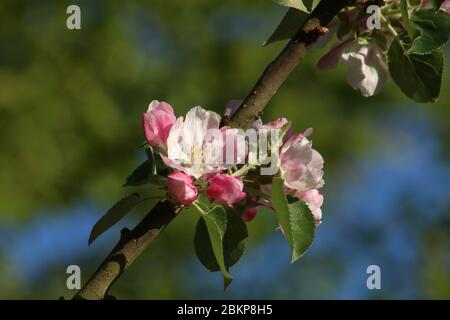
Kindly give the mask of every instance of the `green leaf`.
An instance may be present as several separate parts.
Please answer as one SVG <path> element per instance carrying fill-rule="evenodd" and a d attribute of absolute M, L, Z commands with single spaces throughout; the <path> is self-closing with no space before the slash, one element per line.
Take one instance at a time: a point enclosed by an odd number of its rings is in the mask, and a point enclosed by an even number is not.
<path fill-rule="evenodd" d="M 295 250 L 293 251 L 297 254 L 293 256 L 293 261 L 301 257 L 307 250 L 311 245 L 314 239 L 315 233 L 315 219 L 306 203 L 302 201 L 297 201 L 288 205 L 289 209 L 291 226 L 291 231 L 293 235 Z"/>
<path fill-rule="evenodd" d="M 163 184 L 165 180 L 164 176 L 165 176 L 169 173 L 169 169 L 164 165 L 160 157 L 155 155 L 150 149 L 145 150 L 149 159 L 145 161 L 140 165 L 127 177 L 124 187 L 131 186 L 138 186 L 143 185 L 149 183 L 159 185 Z"/>
<path fill-rule="evenodd" d="M 228 268 L 232 266 L 238 262 L 245 252 L 248 240 L 248 234 L 247 225 L 244 221 L 241 216 L 233 212 L 228 211 L 227 214 L 227 231 L 226 231 L 223 243 L 224 249 L 224 258 L 226 267 Z"/>
<path fill-rule="evenodd" d="M 147 160 L 140 165 L 128 176 L 126 181 L 123 186 L 135 186 L 142 185 L 148 183 L 153 183 L 157 184 L 160 183 L 161 178 L 157 176 L 159 171 L 161 173 L 167 168 L 162 162 L 161 158 L 155 154 L 151 146 L 146 146 L 145 151 L 147 156 Z M 167 171 L 163 173 L 168 173 Z"/>
<path fill-rule="evenodd" d="M 152 165 L 149 160 L 146 160 L 140 165 L 128 176 L 124 185 L 122 186 L 136 186 L 148 183 L 148 182 L 152 180 L 150 179 L 152 175 Z"/>
<path fill-rule="evenodd" d="M 410 54 L 406 52 L 404 48 L 398 41 L 394 41 L 391 45 L 388 54 L 388 61 L 390 74 L 392 78 L 402 91 L 406 95 L 417 102 L 433 102 L 439 97 L 442 79 L 443 63 L 443 54 L 442 49 L 435 50 L 431 53 L 423 55 Z"/>
<path fill-rule="evenodd" d="M 289 209 L 287 200 L 283 190 L 284 186 L 283 180 L 278 177 L 274 177 L 272 184 L 272 204 L 278 217 L 278 221 L 291 248 L 292 254 L 294 249 L 293 239 L 289 214 Z"/>
<path fill-rule="evenodd" d="M 292 38 L 305 22 L 309 15 L 306 13 L 297 9 L 289 8 L 282 20 L 279 24 L 276 29 L 269 38 L 263 45 L 266 45 L 275 42 Z"/>
<path fill-rule="evenodd" d="M 233 278 L 228 272 L 228 268 L 225 262 L 224 246 L 223 241 L 227 228 L 227 214 L 225 210 L 222 206 L 216 206 L 206 213 L 201 212 L 202 216 L 197 225 L 196 231 L 195 244 L 196 252 L 199 259 L 207 268 L 214 265 L 212 256 L 214 257 L 219 270 L 222 271 L 224 279 L 224 287 L 226 288 L 231 282 Z M 208 235 L 207 240 L 204 234 Z M 210 255 L 211 251 L 214 255 Z M 212 250 L 210 251 L 208 253 L 208 249 Z"/>
<path fill-rule="evenodd" d="M 263 44 L 264 46 L 271 43 L 292 38 L 296 33 L 303 25 L 306 21 L 309 16 L 309 12 L 310 12 L 319 4 L 320 0 L 273 0 L 276 2 L 285 6 L 290 7 L 281 21 L 275 30 L 266 42 Z"/>
<path fill-rule="evenodd" d="M 435 50 L 444 46 L 448 40 L 450 35 L 450 14 L 447 13 L 441 10 L 436 11 L 432 9 L 427 10 L 420 10 L 415 12 L 411 17 L 411 22 L 419 31 L 420 35 L 415 38 L 408 52 L 408 53 L 421 54 L 428 54 Z"/>
<path fill-rule="evenodd" d="M 272 0 L 275 2 L 281 5 L 300 10 L 306 12 L 308 12 L 308 9 L 302 0 Z"/>
<path fill-rule="evenodd" d="M 300 10 L 306 12 L 310 12 L 318 5 L 321 0 L 272 0 L 275 2 L 281 5 Z"/>
<path fill-rule="evenodd" d="M 292 255 L 291 262 L 295 261 L 303 255 L 310 246 L 314 240 L 315 226 L 314 218 L 307 205 L 303 202 L 299 201 L 289 204 L 284 193 L 284 184 L 282 179 L 278 177 L 273 178 L 272 191 L 272 203 L 277 215 L 279 223 L 290 246 Z"/>
<path fill-rule="evenodd" d="M 237 263 L 245 251 L 248 237 L 247 225 L 246 224 L 239 215 L 233 212 L 227 211 L 227 228 L 222 242 L 223 246 L 224 262 L 227 269 Z M 220 267 L 214 254 L 213 249 L 209 240 L 209 236 L 207 228 L 203 218 L 200 218 L 197 224 L 194 240 L 195 249 L 200 262 L 209 270 L 213 272 L 220 271 Z"/>
<path fill-rule="evenodd" d="M 351 31 L 351 26 L 349 24 L 345 23 L 340 23 L 336 34 L 337 34 L 338 39 L 341 40 Z"/>
<path fill-rule="evenodd" d="M 91 231 L 88 243 L 89 245 L 93 242 L 103 233 L 119 221 L 138 204 L 141 202 L 140 196 L 138 193 L 134 193 L 124 198 L 123 198 L 118 202 L 101 217 L 93 227 Z"/>

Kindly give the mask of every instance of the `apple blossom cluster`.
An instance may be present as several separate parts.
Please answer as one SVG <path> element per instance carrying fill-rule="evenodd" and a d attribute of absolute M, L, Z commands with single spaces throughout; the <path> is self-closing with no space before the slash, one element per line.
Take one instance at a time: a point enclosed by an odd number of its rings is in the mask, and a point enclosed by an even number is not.
<path fill-rule="evenodd" d="M 276 175 L 283 179 L 285 194 L 306 203 L 314 217 L 317 226 L 320 222 L 322 216 L 321 207 L 324 199 L 318 190 L 324 185 L 323 174 L 324 159 L 312 146 L 308 136 L 312 133 L 311 129 L 298 133 L 293 133 L 288 122 L 284 117 L 264 125 L 259 119 L 246 131 L 225 126 L 220 127 L 221 117 L 216 113 L 197 106 L 189 110 L 185 117 L 176 117 L 170 104 L 154 100 L 150 104 L 146 113 L 142 115 L 145 138 L 154 155 L 160 158 L 166 167 L 170 169 L 166 184 L 168 198 L 181 207 L 192 205 L 200 206 L 198 200 L 202 195 L 212 202 L 235 211 L 239 209 L 243 219 L 249 221 L 253 219 L 259 206 L 273 207 L 270 200 L 272 179 Z M 225 110 L 229 116 L 234 112 L 235 106 Z"/>
<path fill-rule="evenodd" d="M 433 102 L 439 94 L 442 72 L 442 47 L 447 42 L 450 32 L 450 0 L 439 1 L 423 0 L 410 1 L 402 0 L 381 0 L 377 1 L 366 1 L 364 5 L 358 5 L 347 7 L 336 16 L 328 26 L 328 33 L 320 38 L 315 47 L 323 47 L 336 35 L 337 41 L 327 53 L 318 61 L 317 66 L 320 70 L 328 70 L 340 64 L 347 66 L 347 82 L 354 90 L 359 90 L 362 96 L 369 97 L 378 94 L 387 82 L 390 73 L 392 78 L 404 93 L 417 102 Z"/>
<path fill-rule="evenodd" d="M 139 190 L 121 199 L 94 225 L 89 240 L 89 244 L 143 201 L 154 199 L 161 200 L 150 213 L 160 205 L 167 208 L 167 212 L 159 212 L 168 219 L 185 208 L 194 208 L 200 215 L 195 228 L 194 249 L 200 261 L 209 271 L 222 271 L 226 288 L 234 278 L 229 274 L 230 267 L 237 263 L 245 251 L 248 235 L 247 222 L 254 219 L 259 208 L 264 207 L 274 211 L 280 228 L 290 248 L 292 263 L 300 258 L 313 243 L 316 227 L 321 223 L 323 196 L 320 191 L 324 184 L 323 158 L 310 141 L 311 129 L 295 133 L 287 119 L 283 118 L 267 123 L 257 120 L 247 130 L 221 125 L 233 117 L 242 103 L 232 100 L 225 109 L 224 117 L 198 106 L 189 110 L 185 116 L 176 117 L 170 103 L 153 100 L 141 117 L 146 141 L 145 150 L 148 158 L 127 177 L 124 187 L 137 187 L 151 183 L 156 189 Z M 273 0 L 279 4 L 290 8 L 266 44 L 289 39 L 301 53 L 311 45 L 317 48 L 323 47 L 333 39 L 338 39 L 316 64 L 320 70 L 327 70 L 343 63 L 347 68 L 347 83 L 366 97 L 379 93 L 390 76 L 405 95 L 417 102 L 434 102 L 440 95 L 444 62 L 444 47 L 450 36 L 450 0 L 356 0 L 350 1 L 326 0 Z M 151 191 L 152 197 L 140 196 Z M 279 58 L 291 52 L 290 47 Z"/>

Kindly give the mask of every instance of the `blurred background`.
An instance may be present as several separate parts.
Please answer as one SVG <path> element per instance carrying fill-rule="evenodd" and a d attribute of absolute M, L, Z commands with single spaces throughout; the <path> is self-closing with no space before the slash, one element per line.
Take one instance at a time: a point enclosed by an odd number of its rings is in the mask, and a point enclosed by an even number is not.
<path fill-rule="evenodd" d="M 197 104 L 221 113 L 228 100 L 244 98 L 267 65 L 281 50 L 285 43 L 261 47 L 286 11 L 269 0 L 241 1 L 237 0 L 65 1 L 1 0 L 0 8 L 0 299 L 56 299 L 61 296 L 69 298 L 76 292 L 66 289 L 66 266 L 73 264 L 81 266 L 83 284 L 116 242 L 121 228 L 133 226 L 151 207 L 142 206 L 88 247 L 87 242 L 91 227 L 117 199 L 134 191 L 121 187 L 125 178 L 143 159 L 141 116 L 153 98 L 172 103 L 179 116 Z M 309 54 L 266 108 L 263 118 L 269 121 L 281 116 L 291 118 L 296 130 L 315 129 L 312 140 L 325 159 L 324 218 L 310 251 L 295 264 L 289 264 L 289 248 L 277 228 L 273 212 L 261 210 L 249 226 L 250 237 L 247 253 L 231 270 L 236 279 L 224 293 L 220 273 L 210 273 L 196 260 L 193 245 L 193 235 L 197 217 L 189 212 L 180 215 L 118 281 L 111 293 L 120 299 L 250 298 L 255 299 L 383 299 L 450 298 L 450 104 L 449 70 L 446 66 L 440 101 L 434 104 L 417 105 L 404 96 L 391 80 L 382 94 L 369 99 L 363 98 L 345 82 L 345 67 L 322 73 L 314 65 L 324 50 L 315 50 Z M 367 290 L 365 269 L 373 263 L 381 267 L 382 290 Z M 66 29 L 66 7 L 71 4 L 80 5 L 82 30 Z"/>

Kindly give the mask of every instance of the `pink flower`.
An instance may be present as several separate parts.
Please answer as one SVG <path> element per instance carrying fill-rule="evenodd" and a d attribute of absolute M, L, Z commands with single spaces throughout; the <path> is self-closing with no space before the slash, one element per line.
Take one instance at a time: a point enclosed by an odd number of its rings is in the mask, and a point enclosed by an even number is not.
<path fill-rule="evenodd" d="M 258 159 L 261 166 L 261 175 L 274 175 L 278 171 L 279 157 L 279 150 L 282 144 L 292 136 L 292 129 L 289 122 L 286 118 L 281 117 L 271 122 L 264 124 L 260 118 L 253 122 L 252 127 L 258 133 L 260 142 L 266 141 L 266 146 L 259 144 L 255 141 L 249 141 L 250 150 L 249 159 L 249 163 L 253 163 L 254 155 L 258 152 L 255 150 L 259 149 Z"/>
<path fill-rule="evenodd" d="M 286 119 L 287 118 L 282 117 L 280 118 L 279 118 L 274 121 L 264 124 L 263 125 L 261 119 L 256 120 L 253 124 L 253 126 L 256 130 L 265 129 L 269 130 L 272 129 L 280 129 L 282 128 L 290 122 Z"/>
<path fill-rule="evenodd" d="M 245 136 L 240 129 L 224 126 L 219 129 L 222 134 L 223 153 L 222 151 L 223 160 L 222 158 L 224 164 L 223 169 L 226 169 L 238 164 L 244 164 L 249 151 L 245 140 Z"/>
<path fill-rule="evenodd" d="M 181 172 L 175 172 L 168 175 L 168 193 L 171 198 L 176 201 L 182 203 L 180 204 L 188 205 L 195 201 L 198 196 L 198 189 L 193 183 L 192 178 L 185 174 Z"/>
<path fill-rule="evenodd" d="M 218 203 L 223 205 L 230 206 L 241 201 L 246 197 L 246 193 L 242 191 L 243 189 L 243 183 L 241 179 L 225 174 L 218 174 L 211 178 L 205 191 L 206 195 L 211 198 Z"/>
<path fill-rule="evenodd" d="M 362 44 L 353 44 L 353 45 L 343 50 L 341 58 L 342 63 L 346 64 L 349 66 L 347 74 L 347 80 L 351 87 L 356 90 L 359 90 L 364 97 L 372 96 L 380 92 L 387 80 L 388 76 L 388 67 L 382 51 L 374 44 L 360 45 Z"/>
<path fill-rule="evenodd" d="M 172 126 L 175 122 L 176 118 L 173 112 L 173 108 L 169 104 L 165 102 L 160 102 L 154 99 L 150 104 L 146 113 L 143 114 L 142 118 L 145 136 L 147 141 L 152 147 L 166 149 L 167 145 L 167 139 L 169 135 L 170 130 Z"/>
<path fill-rule="evenodd" d="M 167 157 L 163 155 L 161 157 L 166 165 L 177 170 L 182 171 L 191 176 L 198 178 L 206 174 L 213 173 L 218 173 L 224 169 L 223 156 L 222 152 L 223 148 L 223 134 L 219 128 L 221 117 L 214 112 L 205 110 L 198 106 L 190 109 L 185 118 L 179 117 L 171 128 L 167 140 Z"/>
<path fill-rule="evenodd" d="M 348 65 L 347 76 L 347 81 L 354 90 L 359 90 L 364 97 L 372 96 L 380 92 L 387 80 L 388 76 L 388 67 L 383 52 L 374 44 L 359 44 L 353 39 L 347 39 L 334 47 L 325 55 L 320 59 L 317 65 L 319 69 L 324 70 L 333 68 L 339 63 Z"/>
<path fill-rule="evenodd" d="M 317 151 L 312 148 L 312 143 L 301 133 L 293 136 L 285 143 L 281 149 L 280 156 L 280 170 L 281 176 L 284 180 L 284 184 L 289 188 L 299 191 L 321 188 L 324 184 L 323 177 L 323 166 L 324 162 L 322 156 Z"/>
<path fill-rule="evenodd" d="M 258 207 L 253 207 L 248 209 L 243 213 L 242 217 L 244 221 L 249 222 L 254 219 L 257 213 L 257 211 Z"/>
<path fill-rule="evenodd" d="M 299 199 L 304 201 L 308 206 L 312 213 L 314 217 L 316 225 L 317 226 L 321 223 L 322 215 L 321 207 L 323 203 L 323 195 L 321 195 L 317 189 L 311 189 L 313 190 L 300 191 L 296 193 L 296 195 Z"/>

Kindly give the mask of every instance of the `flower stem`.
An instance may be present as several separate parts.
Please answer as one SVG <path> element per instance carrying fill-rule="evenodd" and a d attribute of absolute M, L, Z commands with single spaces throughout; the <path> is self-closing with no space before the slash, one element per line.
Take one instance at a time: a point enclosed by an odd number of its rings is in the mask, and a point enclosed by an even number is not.
<path fill-rule="evenodd" d="M 249 171 L 257 167 L 255 166 L 257 165 L 249 164 L 247 165 L 245 165 L 241 168 L 233 173 L 232 172 L 232 176 L 237 177 L 235 176 L 240 176 L 244 175 Z"/>
<path fill-rule="evenodd" d="M 206 215 L 206 212 L 201 208 L 199 204 L 201 203 L 197 201 L 195 201 L 192 203 L 195 208 L 202 214 L 200 215 Z"/>

